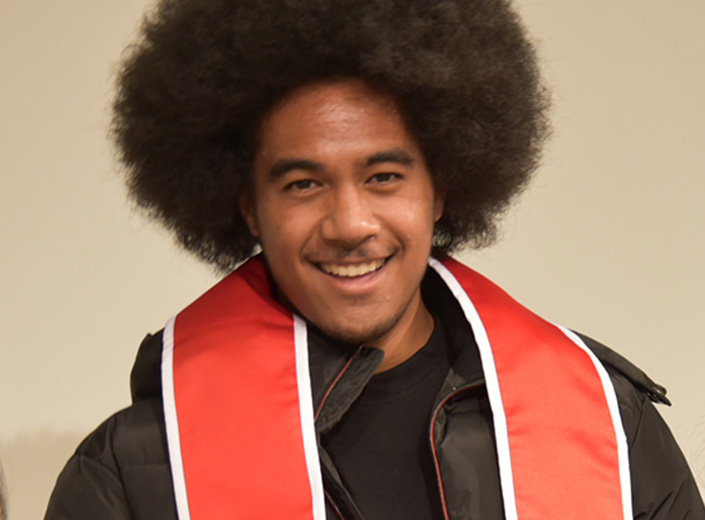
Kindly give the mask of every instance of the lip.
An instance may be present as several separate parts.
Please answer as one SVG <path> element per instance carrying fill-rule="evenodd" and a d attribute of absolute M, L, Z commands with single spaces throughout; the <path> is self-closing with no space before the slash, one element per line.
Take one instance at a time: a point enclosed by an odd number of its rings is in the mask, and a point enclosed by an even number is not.
<path fill-rule="evenodd" d="M 326 284 L 330 287 L 334 287 L 338 291 L 353 296 L 361 296 L 365 294 L 369 294 L 377 288 L 386 270 L 393 255 L 385 257 L 373 259 L 367 258 L 353 261 L 347 260 L 343 262 L 337 261 L 316 261 L 311 263 L 319 274 L 323 276 Z M 344 270 L 353 270 L 364 265 L 373 265 L 379 263 L 376 268 L 357 276 L 340 276 L 326 270 L 330 271 L 331 265 Z"/>
<path fill-rule="evenodd" d="M 388 258 L 381 258 L 377 259 L 367 259 L 355 262 L 350 261 L 344 262 L 318 262 L 317 267 L 325 273 L 336 278 L 351 279 L 361 278 L 380 270 L 385 264 Z"/>

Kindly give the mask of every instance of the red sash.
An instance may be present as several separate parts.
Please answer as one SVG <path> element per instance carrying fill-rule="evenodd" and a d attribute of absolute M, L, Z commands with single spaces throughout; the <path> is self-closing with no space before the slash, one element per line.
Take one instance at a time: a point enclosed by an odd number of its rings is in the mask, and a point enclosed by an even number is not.
<path fill-rule="evenodd" d="M 325 519 L 324 493 L 318 458 L 311 396 L 305 323 L 273 300 L 262 261 L 254 258 L 239 268 L 170 321 L 165 329 L 162 371 L 164 403 L 170 459 L 180 520 Z M 631 496 L 626 443 L 615 393 L 606 371 L 580 339 L 568 331 L 544 321 L 518 304 L 495 285 L 458 262 L 429 260 L 455 296 L 472 327 L 480 352 L 494 421 L 505 513 L 508 520 L 598 519 L 631 519 Z"/>
<path fill-rule="evenodd" d="M 308 369 L 306 330 L 305 324 L 273 300 L 264 268 L 259 258 L 248 262 L 223 280 L 170 321 L 165 329 L 162 374 L 167 435 L 179 520 L 262 520 L 266 519 L 325 520 L 323 490 L 317 453 Z"/>

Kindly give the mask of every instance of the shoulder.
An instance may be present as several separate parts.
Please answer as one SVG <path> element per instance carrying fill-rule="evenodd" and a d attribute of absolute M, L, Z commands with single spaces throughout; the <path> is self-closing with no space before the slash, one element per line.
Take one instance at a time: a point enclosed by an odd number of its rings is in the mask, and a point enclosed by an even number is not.
<path fill-rule="evenodd" d="M 607 369 L 616 392 L 623 424 L 629 447 L 630 468 L 634 513 L 635 518 L 654 520 L 668 520 L 678 518 L 705 520 L 705 511 L 698 489 L 687 462 L 669 429 L 652 403 L 671 404 L 665 396 L 667 390 L 654 382 L 642 371 L 614 351 L 590 338 L 581 336 L 587 345 L 596 355 Z"/>
<path fill-rule="evenodd" d="M 122 471 L 146 465 L 166 463 L 168 459 L 165 446 L 166 438 L 161 400 L 156 397 L 139 401 L 110 417 L 91 433 L 78 447 L 75 456 L 91 459 L 109 468 L 118 468 Z"/>
<path fill-rule="evenodd" d="M 116 479 L 129 490 L 133 477 L 140 479 L 139 472 L 147 471 L 151 472 L 160 467 L 162 471 L 169 472 L 165 430 L 161 403 L 159 399 L 154 398 L 144 401 L 140 401 L 110 417 L 99 426 L 78 446 L 67 467 L 75 466 L 74 472 L 80 473 L 89 467 L 92 472 L 102 474 L 107 480 Z"/>
<path fill-rule="evenodd" d="M 127 520 L 133 518 L 149 518 L 148 512 L 157 513 L 156 517 L 168 520 L 176 518 L 160 399 L 155 398 L 138 402 L 107 419 L 81 443 L 60 474 L 49 502 L 45 519 L 49 520 L 69 518 L 76 520 L 99 518 L 111 520 Z"/>
<path fill-rule="evenodd" d="M 160 369 L 162 330 L 157 333 L 147 335 L 140 345 L 131 375 L 132 405 L 112 415 L 93 431 L 77 448 L 75 456 L 95 461 L 108 468 L 118 468 L 121 472 L 146 465 L 163 464 L 167 463 L 166 438 L 163 408 L 161 396 L 161 380 Z"/>
<path fill-rule="evenodd" d="M 599 342 L 582 334 L 578 334 L 607 370 L 616 393 L 625 430 L 630 444 L 639 426 L 645 409 L 652 409 L 651 402 L 667 405 L 671 404 L 666 395 L 666 389 L 652 380 L 647 374 L 618 353 Z"/>
<path fill-rule="evenodd" d="M 648 399 L 656 403 L 669 405 L 671 404 L 666 395 L 667 391 L 664 387 L 656 383 L 644 372 L 618 353 L 608 347 L 589 337 L 582 334 L 578 333 L 580 337 L 591 350 L 608 369 L 613 380 L 620 383 L 626 381 L 641 393 L 648 397 Z M 620 384 L 620 389 L 623 385 L 624 384 Z"/>

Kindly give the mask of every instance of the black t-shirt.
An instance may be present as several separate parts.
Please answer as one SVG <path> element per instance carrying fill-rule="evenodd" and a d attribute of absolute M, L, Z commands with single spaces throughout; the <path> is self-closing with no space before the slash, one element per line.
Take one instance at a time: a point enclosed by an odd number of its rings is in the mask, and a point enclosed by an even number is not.
<path fill-rule="evenodd" d="M 452 355 L 439 319 L 435 319 L 436 326 L 427 344 L 407 361 L 385 372 L 375 375 L 339 423 L 323 437 L 323 444 L 336 466 L 346 487 L 366 520 L 434 520 L 443 518 L 434 460 L 432 455 L 429 425 L 435 398 L 450 368 Z"/>

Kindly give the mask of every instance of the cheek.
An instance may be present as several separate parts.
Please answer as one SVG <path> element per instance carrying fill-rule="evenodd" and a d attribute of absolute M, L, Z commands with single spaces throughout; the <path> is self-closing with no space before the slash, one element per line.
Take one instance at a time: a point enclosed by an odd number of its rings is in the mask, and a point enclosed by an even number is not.
<path fill-rule="evenodd" d="M 288 208 L 280 204 L 271 204 L 262 206 L 258 218 L 260 235 L 259 239 L 265 254 L 272 256 L 277 255 L 277 260 L 292 261 L 311 239 L 315 236 L 316 220 L 308 209 L 300 205 Z"/>
<path fill-rule="evenodd" d="M 395 223 L 394 225 L 409 239 L 420 240 L 426 240 L 426 235 L 432 232 L 435 220 L 435 210 L 433 201 L 422 199 L 408 199 L 397 205 L 390 213 L 390 217 Z"/>

